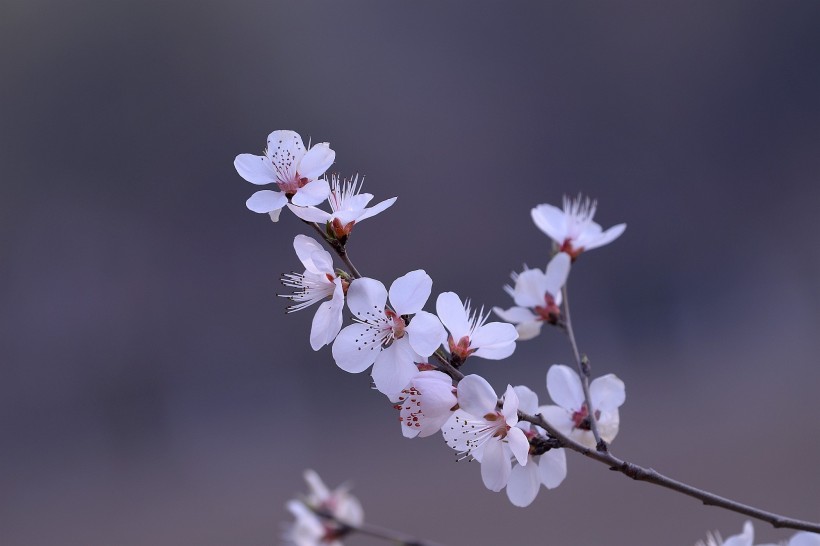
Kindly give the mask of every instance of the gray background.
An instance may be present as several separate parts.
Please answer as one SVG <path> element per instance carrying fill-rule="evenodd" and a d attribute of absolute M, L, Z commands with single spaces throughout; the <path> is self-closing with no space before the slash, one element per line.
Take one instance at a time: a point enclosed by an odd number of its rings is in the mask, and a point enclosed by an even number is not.
<path fill-rule="evenodd" d="M 238 152 L 259 153 L 270 130 L 293 129 L 337 150 L 336 172 L 366 174 L 366 188 L 380 199 L 399 195 L 396 206 L 356 229 L 349 252 L 363 272 L 386 282 L 421 267 L 434 278 L 434 294 L 450 289 L 486 305 L 510 305 L 501 287 L 521 264 L 544 265 L 549 242 L 528 219 L 530 207 L 582 191 L 600 199 L 598 221 L 630 225 L 617 243 L 583 256 L 570 278 L 577 334 L 597 374 L 615 372 L 626 382 L 628 394 L 615 453 L 719 493 L 798 517 L 820 520 L 818 383 L 820 379 L 820 246 L 817 242 L 820 162 L 820 5 L 816 2 L 306 2 L 2 1 L 0 10 L 0 544 L 249 545 L 277 543 L 286 499 L 302 489 L 301 470 L 312 466 L 331 484 L 352 481 L 370 521 L 450 544 L 689 545 L 715 527 L 726 535 L 739 532 L 743 519 L 653 486 L 638 484 L 571 454 L 567 481 L 522 511 L 482 486 L 477 465 L 459 464 L 440 438 L 411 441 L 401 438 L 394 410 L 368 386 L 367 375 L 347 375 L 334 365 L 328 349 L 314 354 L 307 341 L 312 310 L 285 317 L 278 276 L 299 267 L 290 243 L 303 227 L 289 214 L 276 226 L 243 208 L 254 187 L 238 177 L 231 163 Z M 500 391 L 508 382 L 529 384 L 545 400 L 544 376 L 549 363 L 569 362 L 570 350 L 559 332 L 549 331 L 503 362 L 469 361 L 466 371 L 484 374 Z M 779 540 L 792 534 L 757 525 L 760 539 Z"/>

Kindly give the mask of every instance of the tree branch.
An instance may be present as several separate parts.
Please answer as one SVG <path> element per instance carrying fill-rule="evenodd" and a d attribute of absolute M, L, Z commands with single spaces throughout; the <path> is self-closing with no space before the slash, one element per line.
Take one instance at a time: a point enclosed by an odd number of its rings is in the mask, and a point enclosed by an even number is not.
<path fill-rule="evenodd" d="M 590 424 L 590 428 L 595 439 L 597 451 L 607 452 L 607 444 L 602 439 L 599 434 L 597 420 L 591 398 L 589 387 L 589 380 L 590 372 L 588 362 L 581 357 L 575 337 L 571 317 L 567 285 L 566 282 L 562 288 L 564 312 L 564 326 L 571 344 L 582 386 L 588 412 L 588 420 Z"/>
<path fill-rule="evenodd" d="M 784 516 L 747 505 L 695 487 L 666 476 L 650 468 L 646 468 L 618 458 L 609 451 L 603 452 L 592 449 L 578 443 L 565 436 L 553 427 L 539 414 L 532 416 L 519 412 L 519 419 L 536 425 L 544 429 L 564 447 L 572 450 L 606 465 L 612 470 L 619 472 L 637 481 L 642 481 L 654 484 L 700 500 L 705 505 L 718 507 L 770 523 L 774 528 L 788 528 L 816 533 L 820 533 L 820 523 L 816 523 Z"/>

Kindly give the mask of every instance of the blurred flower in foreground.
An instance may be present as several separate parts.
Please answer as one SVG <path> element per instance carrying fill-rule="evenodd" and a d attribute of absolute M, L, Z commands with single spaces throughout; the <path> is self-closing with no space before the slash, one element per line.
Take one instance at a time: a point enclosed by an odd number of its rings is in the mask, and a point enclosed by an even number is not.
<path fill-rule="evenodd" d="M 620 236 L 626 228 L 626 224 L 618 224 L 604 232 L 599 224 L 593 221 L 597 203 L 579 195 L 574 200 L 564 196 L 563 210 L 548 204 L 541 204 L 531 210 L 531 215 L 535 225 L 551 238 L 557 245 L 559 250 L 568 254 L 575 260 L 583 251 L 593 249 L 610 243 Z"/>
<path fill-rule="evenodd" d="M 259 213 L 268 213 L 274 222 L 278 221 L 281 210 L 289 201 L 300 206 L 317 205 L 326 199 L 330 191 L 328 182 L 320 178 L 335 160 L 335 153 L 326 142 L 317 144 L 306 151 L 300 135 L 294 131 L 280 130 L 270 133 L 264 155 L 239 154 L 233 163 L 240 176 L 253 184 L 262 185 L 276 183 L 281 193 L 273 190 L 263 190 L 255 192 L 247 201 L 247 206 L 251 211 Z"/>
<path fill-rule="evenodd" d="M 316 546 L 321 545 L 342 546 L 340 539 L 351 530 L 347 526 L 357 527 L 363 523 L 363 510 L 358 500 L 350 494 L 344 485 L 332 491 L 328 489 L 316 472 L 306 469 L 304 476 L 310 491 L 304 499 L 288 501 L 287 507 L 296 519 L 283 533 L 284 544 L 291 546 Z M 320 517 L 320 513 L 328 517 Z"/>
<path fill-rule="evenodd" d="M 694 546 L 753 546 L 754 538 L 754 530 L 752 522 L 747 520 L 744 524 L 743 529 L 741 533 L 722 540 L 719 533 L 707 533 L 706 541 L 699 540 Z M 778 545 L 774 544 L 760 544 L 756 546 L 820 546 L 820 535 L 806 532 L 799 532 L 794 535 L 786 542 L 782 542 Z"/>

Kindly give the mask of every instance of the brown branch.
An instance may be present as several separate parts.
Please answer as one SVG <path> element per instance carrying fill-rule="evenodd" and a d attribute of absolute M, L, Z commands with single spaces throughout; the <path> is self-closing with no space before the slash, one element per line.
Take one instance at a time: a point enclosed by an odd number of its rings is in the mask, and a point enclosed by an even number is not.
<path fill-rule="evenodd" d="M 589 448 L 570 439 L 555 429 L 539 414 L 532 416 L 519 412 L 519 419 L 543 428 L 564 447 L 607 465 L 611 470 L 619 472 L 637 481 L 642 481 L 654 484 L 700 500 L 705 505 L 718 507 L 770 523 L 774 528 L 788 528 L 816 533 L 820 533 L 820 523 L 816 523 L 784 516 L 747 505 L 692 486 L 664 475 L 651 468 L 646 468 L 618 458 L 609 451 L 604 452 Z"/>
<path fill-rule="evenodd" d="M 580 378 L 588 412 L 588 419 L 591 431 L 596 442 L 596 447 L 598 451 L 607 452 L 607 444 L 599 435 L 597 420 L 591 398 L 589 387 L 589 380 L 590 372 L 588 362 L 581 357 L 575 337 L 571 319 L 567 285 L 565 283 L 562 289 L 563 296 L 564 316 L 564 327 L 573 350 L 576 364 Z"/>

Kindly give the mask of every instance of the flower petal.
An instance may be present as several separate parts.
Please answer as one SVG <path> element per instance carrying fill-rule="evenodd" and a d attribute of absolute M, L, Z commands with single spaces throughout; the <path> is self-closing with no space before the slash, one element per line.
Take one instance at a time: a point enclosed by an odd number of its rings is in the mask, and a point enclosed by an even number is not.
<path fill-rule="evenodd" d="M 514 426 L 518 421 L 517 414 L 519 406 L 519 400 L 515 389 L 510 385 L 508 385 L 504 395 L 504 398 L 501 413 L 505 418 L 507 425 Z"/>
<path fill-rule="evenodd" d="M 251 154 L 240 154 L 235 158 L 234 165 L 239 175 L 247 181 L 257 185 L 262 185 L 272 183 L 276 181 L 276 175 L 268 158 L 264 156 L 259 156 Z"/>
<path fill-rule="evenodd" d="M 297 166 L 306 152 L 300 135 L 294 131 L 288 130 L 277 130 L 269 134 L 267 141 L 267 148 L 266 153 L 273 165 L 273 168 L 277 175 L 277 179 L 281 181 L 290 181 L 295 175 Z"/>
<path fill-rule="evenodd" d="M 287 203 L 287 197 L 282 193 L 270 190 L 262 190 L 256 192 L 246 201 L 246 205 L 249 210 L 258 213 L 268 213 L 282 209 Z"/>
<path fill-rule="evenodd" d="M 533 415 L 537 412 L 538 406 L 538 399 L 537 394 L 526 386 L 515 386 L 514 390 L 519 400 L 519 404 L 518 409 L 524 413 L 531 415 Z"/>
<path fill-rule="evenodd" d="M 604 441 L 611 443 L 617 435 L 619 428 L 619 413 L 617 409 L 612 410 L 601 411 L 600 416 L 597 422 L 599 434 Z"/>
<path fill-rule="evenodd" d="M 292 203 L 298 206 L 310 206 L 317 205 L 326 200 L 330 192 L 330 188 L 326 179 L 319 179 L 308 183 L 304 186 L 298 189 L 291 199 Z"/>
<path fill-rule="evenodd" d="M 547 375 L 547 389 L 551 398 L 557 404 L 568 410 L 576 411 L 581 409 L 585 400 L 581 381 L 577 373 L 566 365 L 552 365 L 549 369 Z"/>
<path fill-rule="evenodd" d="M 545 304 L 546 277 L 544 272 L 538 269 L 528 269 L 520 273 L 515 283 L 513 294 L 514 301 L 518 306 L 534 308 Z"/>
<path fill-rule="evenodd" d="M 307 271 L 317 274 L 333 273 L 332 258 L 330 254 L 313 238 L 305 235 L 299 234 L 294 239 L 293 245 L 295 252 Z"/>
<path fill-rule="evenodd" d="M 508 432 L 506 440 L 510 450 L 520 464 L 526 464 L 530 445 L 523 430 L 513 426 Z"/>
<path fill-rule="evenodd" d="M 538 412 L 547 422 L 551 426 L 560 433 L 566 436 L 570 436 L 574 428 L 574 424 L 571 418 L 571 413 L 564 408 L 556 405 L 549 405 L 547 406 L 541 406 L 538 408 Z"/>
<path fill-rule="evenodd" d="M 536 226 L 540 229 L 558 244 L 562 244 L 567 234 L 565 217 L 565 213 L 560 209 L 552 205 L 546 204 L 541 204 L 531 210 L 531 216 Z"/>
<path fill-rule="evenodd" d="M 606 245 L 618 238 L 626 229 L 626 225 L 624 222 L 623 224 L 619 224 L 610 228 L 588 243 L 584 248 L 586 251 Z"/>
<path fill-rule="evenodd" d="M 348 307 L 355 317 L 361 320 L 375 320 L 384 316 L 384 311 L 387 298 L 387 291 L 382 283 L 374 279 L 366 278 L 352 280 L 347 293 L 347 297 Z"/>
<path fill-rule="evenodd" d="M 487 414 L 495 412 L 498 399 L 494 390 L 484 378 L 478 375 L 473 374 L 465 376 L 459 383 L 457 390 L 458 401 L 460 408 L 476 417 L 482 417 Z"/>
<path fill-rule="evenodd" d="M 516 329 L 519 335 L 518 341 L 523 341 L 535 338 L 539 335 L 544 321 L 533 320 L 528 322 L 523 322 L 516 325 Z"/>
<path fill-rule="evenodd" d="M 373 337 L 372 326 L 365 324 L 357 323 L 345 327 L 337 336 L 332 347 L 332 354 L 336 363 L 341 369 L 350 373 L 358 373 L 362 372 L 375 362 L 381 351 L 381 344 Z"/>
<path fill-rule="evenodd" d="M 432 286 L 432 280 L 428 274 L 423 270 L 416 270 L 408 273 L 393 282 L 389 290 L 389 299 L 396 312 L 401 315 L 416 313 L 422 309 L 430 295 Z"/>
<path fill-rule="evenodd" d="M 427 357 L 433 354 L 446 340 L 446 333 L 438 318 L 433 314 L 423 311 L 419 311 L 415 315 L 406 329 L 411 346 L 419 355 Z"/>
<path fill-rule="evenodd" d="M 514 506 L 523 507 L 529 506 L 536 497 L 541 485 L 538 470 L 538 465 L 530 459 L 525 466 L 519 465 L 513 466 L 506 489 L 508 498 Z"/>
<path fill-rule="evenodd" d="M 798 532 L 788 541 L 788 546 L 820 546 L 820 534 L 817 534 L 805 532 Z"/>
<path fill-rule="evenodd" d="M 559 486 L 563 481 L 567 475 L 566 454 L 564 449 L 552 449 L 541 455 L 538 465 L 540 480 L 548 489 L 553 489 Z"/>
<path fill-rule="evenodd" d="M 515 306 L 505 310 L 499 307 L 494 307 L 493 311 L 503 320 L 510 323 L 521 323 L 533 321 L 535 320 L 536 316 L 530 309 L 523 307 Z"/>
<path fill-rule="evenodd" d="M 335 159 L 335 151 L 332 150 L 327 142 L 324 142 L 313 145 L 310 150 L 305 153 L 298 165 L 297 171 L 300 176 L 313 180 L 319 177 L 325 173 Z"/>
<path fill-rule="evenodd" d="M 566 282 L 570 269 L 571 259 L 569 255 L 563 252 L 559 252 L 550 261 L 546 268 L 544 287 L 546 291 L 554 297 L 560 294 L 562 288 Z"/>
<path fill-rule="evenodd" d="M 332 215 L 315 207 L 311 206 L 306 207 L 296 206 L 292 204 L 287 204 L 288 208 L 299 218 L 308 222 L 315 222 L 320 224 L 320 227 L 330 220 Z"/>
<path fill-rule="evenodd" d="M 478 328 L 471 339 L 471 347 L 479 347 L 474 354 L 479 357 L 496 360 L 506 358 L 514 352 L 515 348 L 515 341 L 518 337 L 518 333 L 515 327 L 509 323 L 493 322 L 484 325 Z"/>
<path fill-rule="evenodd" d="M 331 343 L 337 336 L 341 328 L 343 321 L 344 294 L 341 284 L 341 280 L 337 279 L 335 283 L 336 285 L 332 299 L 324 302 L 319 306 L 313 318 L 310 337 L 311 346 L 315 352 L 322 347 Z"/>
<path fill-rule="evenodd" d="M 405 388 L 414 376 L 419 372 L 414 362 L 418 358 L 406 339 L 402 338 L 395 341 L 390 346 L 383 350 L 374 363 L 371 374 L 377 390 L 393 399 L 401 390 Z"/>
<path fill-rule="evenodd" d="M 470 322 L 465 308 L 462 302 L 456 293 L 452 292 L 445 292 L 438 295 L 436 302 L 436 311 L 441 321 L 456 341 L 470 334 Z"/>
<path fill-rule="evenodd" d="M 376 215 L 385 210 L 394 204 L 397 199 L 396 197 L 393 197 L 377 204 L 372 207 L 365 209 L 365 211 L 362 215 L 358 217 L 357 221 L 361 221 Z"/>
<path fill-rule="evenodd" d="M 503 448 L 502 443 L 498 440 L 493 438 L 485 442 L 481 462 L 481 474 L 484 485 L 489 489 L 497 492 L 504 488 L 509 479 L 511 468 L 511 462 L 509 456 Z"/>
<path fill-rule="evenodd" d="M 754 539 L 754 530 L 751 521 L 748 520 L 744 522 L 743 530 L 741 534 L 735 535 L 728 538 L 722 543 L 722 546 L 752 546 Z"/>
<path fill-rule="evenodd" d="M 622 380 L 613 374 L 609 374 L 592 380 L 590 387 L 590 395 L 594 409 L 604 411 L 617 410 L 625 401 L 625 386 Z"/>

